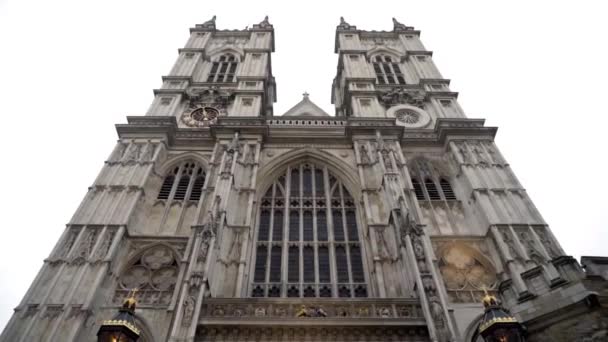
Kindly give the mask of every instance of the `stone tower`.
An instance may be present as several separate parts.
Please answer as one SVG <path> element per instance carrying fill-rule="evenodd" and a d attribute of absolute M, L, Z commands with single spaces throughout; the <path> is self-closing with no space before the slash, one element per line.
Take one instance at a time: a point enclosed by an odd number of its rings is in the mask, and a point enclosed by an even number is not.
<path fill-rule="evenodd" d="M 273 115 L 276 90 L 271 64 L 275 32 L 268 18 L 246 30 L 217 30 L 214 18 L 191 29 L 190 36 L 145 116 L 129 116 L 126 124 L 117 124 L 119 141 L 2 334 L 0 341 L 93 341 L 102 321 L 111 317 L 133 289 L 137 289 L 136 323 L 141 332 L 139 342 L 173 341 L 479 341 L 476 333 L 482 314 L 481 297 L 485 291 L 497 293 L 514 315 L 528 327 L 532 342 L 542 336 L 565 341 L 599 338 L 606 332 L 606 258 L 583 257 L 584 270 L 564 252 L 493 142 L 497 128 L 484 126 L 484 120 L 467 118 L 447 80 L 441 76 L 419 38 L 420 32 L 393 19 L 393 31 L 362 31 L 342 19 L 336 30 L 335 52 L 339 54 L 338 70 L 331 89 L 336 116 L 329 116 L 305 94 L 302 101 L 282 115 Z"/>

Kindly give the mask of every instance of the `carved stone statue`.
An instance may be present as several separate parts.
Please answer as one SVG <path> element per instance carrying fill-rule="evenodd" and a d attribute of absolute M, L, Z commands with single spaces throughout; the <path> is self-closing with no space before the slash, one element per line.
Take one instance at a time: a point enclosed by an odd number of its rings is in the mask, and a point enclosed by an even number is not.
<path fill-rule="evenodd" d="M 185 326 L 189 326 L 191 323 L 193 316 L 195 305 L 195 300 L 193 296 L 188 296 L 185 300 L 183 306 L 183 314 L 182 325 Z"/>

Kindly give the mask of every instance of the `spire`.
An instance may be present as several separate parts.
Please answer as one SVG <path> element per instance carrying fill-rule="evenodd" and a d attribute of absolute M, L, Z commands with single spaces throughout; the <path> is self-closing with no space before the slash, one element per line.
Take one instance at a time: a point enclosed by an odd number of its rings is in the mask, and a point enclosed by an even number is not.
<path fill-rule="evenodd" d="M 351 25 L 345 21 L 344 17 L 341 16 L 340 19 L 340 23 L 337 27 L 337 29 L 344 30 L 356 30 L 356 26 L 352 25 Z"/>
<path fill-rule="evenodd" d="M 262 21 L 258 24 L 254 24 L 253 27 L 255 29 L 273 29 L 273 25 L 269 23 L 269 17 L 267 16 L 265 16 L 263 21 Z"/>
<path fill-rule="evenodd" d="M 393 24 L 394 26 L 393 31 L 406 31 L 414 29 L 412 28 L 414 27 L 409 27 L 404 24 L 400 22 L 395 18 L 394 17 L 392 18 Z"/>
<path fill-rule="evenodd" d="M 200 25 L 204 28 L 214 29 L 217 27 L 215 26 L 216 20 L 216 15 L 214 15 L 211 19 L 207 21 Z"/>

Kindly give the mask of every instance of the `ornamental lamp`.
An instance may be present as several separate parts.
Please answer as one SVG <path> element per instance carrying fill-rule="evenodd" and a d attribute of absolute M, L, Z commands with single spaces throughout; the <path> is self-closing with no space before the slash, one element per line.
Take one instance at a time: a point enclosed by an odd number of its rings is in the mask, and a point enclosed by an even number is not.
<path fill-rule="evenodd" d="M 478 332 L 486 342 L 525 342 L 525 327 L 516 320 L 507 310 L 503 308 L 495 297 L 486 293 L 483 299 L 485 310 L 482 320 L 479 326 Z"/>
<path fill-rule="evenodd" d="M 135 323 L 135 309 L 137 303 L 135 297 L 135 290 L 130 293 L 128 297 L 124 302 L 117 315 L 112 319 L 103 321 L 103 322 L 97 334 L 98 342 L 135 342 L 139 339 L 140 332 Z"/>

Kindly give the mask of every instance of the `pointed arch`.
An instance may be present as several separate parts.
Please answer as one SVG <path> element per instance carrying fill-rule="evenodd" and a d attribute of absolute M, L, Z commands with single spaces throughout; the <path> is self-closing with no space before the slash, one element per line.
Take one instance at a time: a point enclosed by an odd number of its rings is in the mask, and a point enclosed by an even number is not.
<path fill-rule="evenodd" d="M 206 182 L 208 169 L 206 161 L 202 158 L 193 153 L 189 153 L 186 155 L 181 155 L 180 157 L 167 162 L 161 167 L 163 180 L 158 191 L 156 199 L 163 203 L 168 200 L 172 205 L 176 203 L 175 201 L 186 201 L 186 203 L 195 203 L 201 199 L 204 187 Z"/>
<path fill-rule="evenodd" d="M 395 62 L 396 61 L 400 62 L 403 55 L 404 54 L 400 51 L 396 49 L 386 46 L 376 46 L 376 47 L 366 52 L 366 56 L 369 60 L 373 56 L 380 55 L 385 54 L 383 55 L 388 55 L 395 58 Z"/>
<path fill-rule="evenodd" d="M 233 46 L 220 46 L 220 47 L 210 50 L 206 55 L 210 61 L 214 61 L 222 55 L 227 54 L 234 54 L 237 59 L 240 63 L 243 60 L 245 53 L 243 49 Z"/>
<path fill-rule="evenodd" d="M 266 176 L 260 180 L 258 196 L 262 196 L 259 201 L 257 224 L 252 241 L 252 260 L 256 260 L 249 292 L 254 297 L 367 297 L 368 291 L 361 239 L 362 235 L 357 214 L 359 207 L 344 181 L 349 178 L 349 167 L 329 158 L 319 151 L 312 149 L 303 149 L 283 156 L 260 172 Z M 277 191 L 281 186 L 285 187 L 284 191 Z M 357 188 L 351 184 L 349 188 Z"/>
<path fill-rule="evenodd" d="M 451 302 L 460 303 L 480 303 L 485 291 L 495 291 L 498 281 L 496 267 L 487 257 L 469 243 L 464 241 L 453 241 L 441 245 L 437 250 L 438 266 Z"/>
<path fill-rule="evenodd" d="M 436 163 L 422 156 L 416 156 L 410 160 L 408 168 L 410 172 L 411 180 L 416 197 L 418 201 L 431 200 L 457 201 L 456 191 L 450 182 L 450 173 L 446 165 L 440 163 Z"/>
<path fill-rule="evenodd" d="M 257 200 L 259 201 L 272 182 L 286 169 L 288 164 L 307 161 L 324 165 L 344 184 L 351 195 L 357 199 L 361 197 L 361 189 L 358 179 L 358 171 L 343 160 L 328 152 L 314 148 L 308 147 L 295 149 L 276 157 L 264 165 L 257 173 L 258 177 L 256 183 L 262 191 L 258 191 Z"/>
<path fill-rule="evenodd" d="M 157 173 L 164 176 L 169 170 L 178 165 L 189 160 L 190 160 L 202 166 L 205 170 L 209 170 L 209 163 L 208 159 L 195 152 L 185 152 L 177 155 L 171 156 L 166 159 L 156 170 Z"/>

